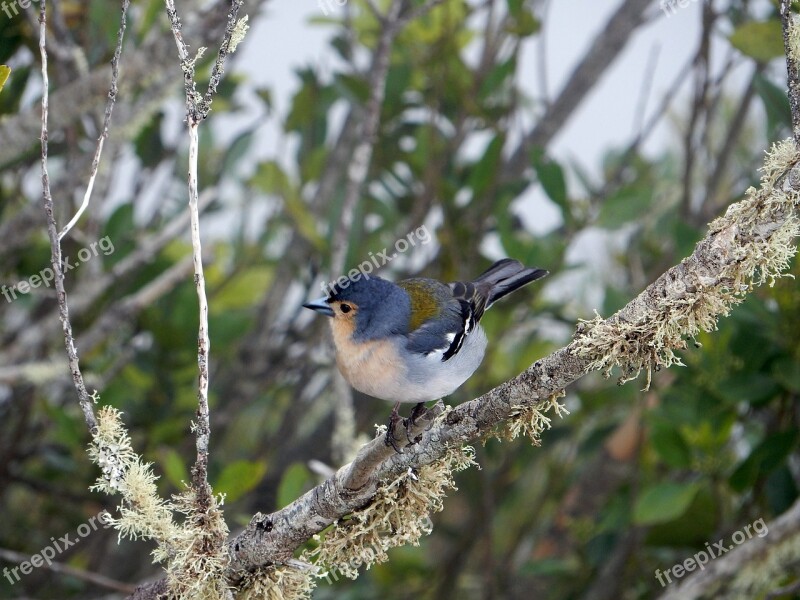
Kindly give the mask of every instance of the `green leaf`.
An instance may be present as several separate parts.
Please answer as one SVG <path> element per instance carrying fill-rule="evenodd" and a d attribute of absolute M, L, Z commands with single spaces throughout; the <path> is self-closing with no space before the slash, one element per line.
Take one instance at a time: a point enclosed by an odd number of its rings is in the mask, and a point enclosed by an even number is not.
<path fill-rule="evenodd" d="M 213 313 L 224 313 L 231 310 L 250 307 L 261 297 L 272 282 L 273 268 L 264 265 L 247 268 L 239 272 L 233 277 L 223 283 L 225 284 L 213 295 L 214 304 L 212 308 Z"/>
<path fill-rule="evenodd" d="M 161 129 L 164 113 L 159 111 L 150 118 L 147 123 L 139 132 L 134 141 L 134 146 L 137 154 L 143 165 L 150 168 L 154 168 L 162 162 L 164 154 L 164 148 L 161 138 Z"/>
<path fill-rule="evenodd" d="M 566 180 L 563 169 L 558 163 L 546 157 L 541 149 L 535 148 L 531 153 L 531 162 L 536 172 L 539 181 L 548 197 L 561 209 L 565 223 L 571 223 L 573 219 L 567 196 Z"/>
<path fill-rule="evenodd" d="M 488 145 L 482 157 L 473 166 L 467 182 L 468 186 L 473 189 L 475 196 L 482 194 L 497 178 L 497 166 L 500 159 L 503 146 L 505 139 L 502 134 L 497 134 Z"/>
<path fill-rule="evenodd" d="M 732 45 L 743 53 L 759 62 L 767 62 L 784 54 L 784 48 L 781 24 L 777 19 L 761 22 L 751 21 L 738 26 L 731 35 L 729 39 Z"/>
<path fill-rule="evenodd" d="M 647 487 L 637 499 L 634 509 L 634 523 L 642 525 L 647 525 L 672 521 L 682 516 L 687 510 L 699 489 L 698 483 L 661 483 Z"/>
<path fill-rule="evenodd" d="M 226 501 L 234 501 L 253 489 L 259 484 L 267 470 L 267 466 L 265 462 L 261 461 L 249 461 L 242 460 L 232 462 L 222 471 L 214 488 L 215 493 L 226 493 Z"/>
<path fill-rule="evenodd" d="M 649 527 L 646 539 L 647 545 L 662 546 L 682 546 L 701 545 L 712 537 L 717 530 L 720 513 L 717 503 L 719 499 L 710 489 L 707 482 L 699 490 L 682 516 L 668 523 L 656 524 Z"/>
<path fill-rule="evenodd" d="M 616 229 L 636 220 L 643 215 L 647 213 L 654 196 L 639 189 L 623 188 L 613 195 L 605 199 L 601 206 L 597 221 L 598 226 L 610 229 Z"/>
<path fill-rule="evenodd" d="M 283 199 L 287 211 L 295 222 L 300 233 L 316 248 L 321 251 L 325 248 L 325 242 L 317 231 L 317 219 L 300 197 L 298 192 L 293 184 L 276 161 L 266 161 L 260 165 L 257 171 L 249 183 L 250 184 L 268 194 L 277 196 Z"/>
<path fill-rule="evenodd" d="M 789 101 L 785 90 L 776 85 L 761 74 L 757 74 L 754 78 L 754 86 L 765 108 L 768 124 L 767 122 L 768 131 L 773 132 L 781 125 L 787 128 L 791 128 L 791 111 Z"/>
<path fill-rule="evenodd" d="M 240 163 L 243 157 L 249 154 L 256 131 L 254 127 L 254 129 L 246 130 L 234 139 L 229 145 L 223 160 L 222 174 L 231 177 L 235 177 L 235 170 Z"/>
<path fill-rule="evenodd" d="M 682 435 L 676 428 L 660 424 L 653 427 L 651 434 L 651 442 L 655 450 L 666 464 L 677 468 L 688 468 L 691 464 L 692 457 L 690 448 Z"/>
<path fill-rule="evenodd" d="M 286 506 L 299 497 L 308 489 L 311 481 L 310 473 L 307 467 L 302 463 L 297 462 L 292 464 L 287 468 L 282 477 L 277 492 L 277 506 L 282 507 Z"/>
<path fill-rule="evenodd" d="M 364 78 L 345 73 L 341 73 L 334 76 L 334 86 L 336 90 L 340 92 L 343 97 L 348 99 L 354 104 L 359 104 L 364 103 L 369 99 L 370 93 L 369 85 Z"/>
<path fill-rule="evenodd" d="M 773 370 L 774 378 L 789 391 L 796 393 L 800 393 L 800 364 L 787 355 L 777 360 L 774 365 Z"/>
<path fill-rule="evenodd" d="M 533 15 L 527 11 L 521 11 L 519 15 L 516 15 L 514 20 L 513 20 L 507 25 L 506 30 L 510 33 L 522 38 L 530 36 L 538 32 L 541 28 L 541 22 Z"/>
<path fill-rule="evenodd" d="M 796 445 L 798 434 L 797 430 L 792 429 L 774 434 L 767 437 L 755 447 L 748 457 L 738 466 L 730 476 L 729 483 L 735 491 L 741 492 L 753 486 L 759 476 L 767 475 L 784 462 L 787 457 Z"/>
<path fill-rule="evenodd" d="M 6 65 L 0 65 L 0 92 L 3 88 L 10 75 L 11 71 L 10 67 Z"/>
<path fill-rule="evenodd" d="M 509 12 L 513 17 L 518 18 L 522 14 L 523 10 L 523 0 L 507 0 L 507 4 Z"/>
<path fill-rule="evenodd" d="M 190 482 L 189 474 L 184 461 L 180 455 L 173 448 L 165 448 L 161 454 L 160 464 L 163 469 L 167 480 L 180 490 L 184 489 L 184 483 Z"/>
<path fill-rule="evenodd" d="M 479 92 L 479 98 L 486 98 L 495 92 L 499 90 L 506 80 L 513 75 L 516 69 L 516 56 L 512 56 L 511 58 L 493 67 L 482 82 Z"/>

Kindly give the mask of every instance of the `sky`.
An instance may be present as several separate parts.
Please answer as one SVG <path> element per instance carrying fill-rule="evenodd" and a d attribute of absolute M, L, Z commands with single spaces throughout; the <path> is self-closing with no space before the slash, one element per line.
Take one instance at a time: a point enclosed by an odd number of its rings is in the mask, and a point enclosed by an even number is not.
<path fill-rule="evenodd" d="M 637 33 L 597 87 L 589 96 L 555 140 L 551 149 L 555 157 L 578 158 L 590 171 L 596 168 L 603 152 L 630 139 L 640 115 L 643 81 L 650 78 L 651 83 L 646 105 L 651 112 L 694 50 L 699 33 L 700 2 L 689 0 L 688 6 L 677 10 L 673 16 L 664 16 L 654 1 L 653 13 L 657 17 Z M 309 24 L 309 18 L 325 16 L 318 3 L 326 0 L 274 0 L 267 5 L 261 14 L 251 16 L 252 27 L 237 59 L 236 68 L 247 73 L 257 85 L 272 88 L 278 114 L 284 114 L 297 84 L 293 70 L 312 63 L 324 73 L 337 64 L 337 56 L 326 46 L 331 28 Z M 620 4 L 620 0 L 550 0 L 544 31 L 549 97 L 555 96 L 597 33 Z M 540 39 L 535 35 L 525 46 L 521 59 L 521 86 L 531 95 L 540 96 L 537 68 Z M 668 141 L 668 132 L 661 130 L 645 148 L 654 152 Z M 332 18 L 343 0 L 327 0 L 326 10 Z"/>

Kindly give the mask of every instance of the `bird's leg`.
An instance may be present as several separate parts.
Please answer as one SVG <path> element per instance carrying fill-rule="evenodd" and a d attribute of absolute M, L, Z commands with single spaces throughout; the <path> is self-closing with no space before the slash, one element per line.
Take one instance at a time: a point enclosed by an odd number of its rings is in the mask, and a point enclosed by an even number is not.
<path fill-rule="evenodd" d="M 415 443 L 415 440 L 411 438 L 410 431 L 415 425 L 418 418 L 424 414 L 426 410 L 424 402 L 418 402 L 413 408 L 409 417 L 410 418 L 405 419 L 404 422 L 406 430 L 406 436 L 408 440 L 411 444 Z"/>
<path fill-rule="evenodd" d="M 413 427 L 416 423 L 416 419 L 423 415 L 426 409 L 424 402 L 418 402 L 412 409 L 409 419 L 409 425 Z"/>
<path fill-rule="evenodd" d="M 385 435 L 385 444 L 392 447 L 398 454 L 404 452 L 397 446 L 396 439 L 394 436 L 394 428 L 401 419 L 399 412 L 400 402 L 397 402 L 393 408 L 388 421 L 386 434 Z"/>

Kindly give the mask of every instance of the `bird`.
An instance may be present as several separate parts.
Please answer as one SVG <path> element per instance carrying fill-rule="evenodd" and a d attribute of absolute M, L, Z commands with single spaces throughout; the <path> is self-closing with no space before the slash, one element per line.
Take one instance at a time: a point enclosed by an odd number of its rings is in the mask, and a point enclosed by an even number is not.
<path fill-rule="evenodd" d="M 415 403 L 410 420 L 411 424 L 426 402 L 448 396 L 458 388 L 477 370 L 485 354 L 488 339 L 479 323 L 485 311 L 498 300 L 532 282 L 548 275 L 548 270 L 526 267 L 517 260 L 506 258 L 497 261 L 472 281 L 445 283 L 429 278 L 414 278 L 392 282 L 375 275 L 360 273 L 327 286 L 326 295 L 302 305 L 329 318 L 338 369 L 353 388 L 370 396 L 394 403 L 385 442 L 399 452 L 393 433 L 401 403 Z M 407 436 L 409 423 L 406 419 Z"/>

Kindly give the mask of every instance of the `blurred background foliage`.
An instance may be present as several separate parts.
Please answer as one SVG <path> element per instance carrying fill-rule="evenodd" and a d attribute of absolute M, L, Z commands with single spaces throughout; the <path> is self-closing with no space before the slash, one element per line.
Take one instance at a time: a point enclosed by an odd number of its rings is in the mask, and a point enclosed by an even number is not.
<path fill-rule="evenodd" d="M 645 127 L 623 147 L 609 147 L 599 166 L 553 159 L 547 135 L 525 134 L 527 122 L 563 124 L 546 98 L 531 97 L 521 90 L 520 48 L 542 32 L 544 3 L 526 0 L 445 1 L 402 29 L 391 48 L 374 154 L 345 240 L 347 269 L 425 224 L 434 237 L 380 269 L 384 277 L 430 276 L 446 280 L 470 278 L 503 255 L 552 271 L 542 286 L 513 295 L 483 318 L 491 344 L 482 368 L 448 403 L 474 398 L 567 342 L 577 318 L 611 314 L 692 249 L 708 222 L 758 180 L 763 153 L 771 142 L 789 136 L 790 123 L 776 3 L 721 0 L 704 6 L 696 54 L 679 83 L 691 82 L 656 114 L 674 132 L 670 143 L 657 155 L 640 151 L 652 128 Z M 477 443 L 478 468 L 465 471 L 422 547 L 393 550 L 390 562 L 363 573 L 357 581 L 321 582 L 314 598 L 650 598 L 663 591 L 654 575 L 759 518 L 769 521 L 789 508 L 798 497 L 798 394 L 800 390 L 800 292 L 793 278 L 754 292 L 715 332 L 690 341 L 682 367 L 656 374 L 648 393 L 640 380 L 621 386 L 592 374 L 567 391 L 568 418 L 554 421 L 538 449 L 523 441 Z M 200 165 L 211 330 L 212 485 L 226 495 L 226 520 L 233 531 L 257 512 L 283 507 L 339 465 L 330 439 L 341 421 L 326 326 L 299 306 L 327 281 L 359 126 L 368 108 L 370 69 L 382 28 L 364 1 L 351 0 L 338 13 L 315 17 L 308 27 L 324 27 L 337 60 L 296 70 L 297 87 L 285 116 L 274 113 L 272 90 L 254 88 L 233 62 L 202 131 Z M 163 496 L 181 490 L 195 453 L 189 426 L 196 402 L 197 304 L 190 271 L 185 179 L 187 161 L 178 64 L 160 0 L 143 0 L 133 5 L 124 54 L 120 95 L 91 208 L 63 243 L 66 257 L 107 235 L 115 251 L 92 258 L 69 273 L 67 285 L 83 368 L 103 402 L 122 409 L 137 450 L 156 465 Z M 31 555 L 105 508 L 113 512 L 116 501 L 87 491 L 97 474 L 85 455 L 88 438 L 71 386 L 51 288 L 40 287 L 0 306 L 0 548 Z M 40 93 L 33 8 L 0 21 L 0 62 L 12 68 L 0 95 L 0 280 L 8 289 L 48 266 L 49 250 L 39 195 L 36 106 Z M 67 222 L 79 203 L 99 126 L 117 25 L 108 1 L 52 2 L 51 165 L 59 224 Z M 70 566 L 133 584 L 158 574 L 142 543 L 122 541 L 110 530 L 94 532 L 57 558 Z M 91 598 L 110 592 L 79 578 L 38 569 L 14 585 L 0 577 L 2 597 Z M 193 46 L 214 45 L 224 24 L 225 3 L 184 2 L 185 34 Z M 389 405 L 355 395 L 355 429 L 364 440 L 388 415 Z M 664 15 L 654 6 L 632 0 L 622 3 L 636 27 Z M 268 120 L 281 119 L 282 138 L 265 140 L 271 153 L 257 152 Z M 731 57 L 721 70 L 710 67 L 711 39 Z M 233 121 L 252 123 L 244 133 L 230 136 Z M 795 582 L 798 573 L 787 570 L 782 586 Z M 594 263 L 576 251 L 588 243 Z M 210 51 L 199 70 L 208 78 Z"/>

